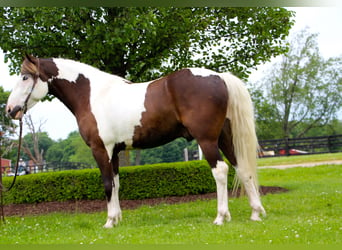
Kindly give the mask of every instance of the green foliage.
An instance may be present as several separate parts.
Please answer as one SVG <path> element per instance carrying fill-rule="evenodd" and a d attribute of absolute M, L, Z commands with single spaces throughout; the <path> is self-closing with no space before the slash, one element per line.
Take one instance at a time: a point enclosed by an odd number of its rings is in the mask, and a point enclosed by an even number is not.
<path fill-rule="evenodd" d="M 2 86 L 0 86 L 0 117 L 1 121 L 0 126 L 0 131 L 3 132 L 12 132 L 7 130 L 11 127 L 12 122 L 11 120 L 6 113 L 5 110 L 6 105 L 8 97 L 9 97 L 9 92 L 4 90 Z"/>
<path fill-rule="evenodd" d="M 72 170 L 70 171 L 66 171 L 46 173 L 34 174 L 18 177 L 12 190 L 5 195 L 5 203 L 33 203 L 47 201 L 62 201 L 78 199 L 95 199 L 100 197 L 104 197 L 103 189 L 101 185 L 99 173 L 92 170 Z M 12 178 L 7 178 L 3 178 L 4 186 L 8 186 Z"/>
<path fill-rule="evenodd" d="M 10 148 L 12 144 L 12 142 L 10 138 L 14 135 L 15 131 L 15 125 L 13 122 L 6 113 L 5 110 L 6 105 L 8 97 L 9 97 L 9 92 L 5 91 L 4 90 L 2 86 L 0 86 L 0 142 L 1 146 L 0 151 L 0 155 L 8 157 L 8 151 Z"/>
<path fill-rule="evenodd" d="M 212 176 L 210 168 L 205 161 L 192 161 L 190 162 L 126 167 L 120 168 L 120 199 L 140 199 L 170 196 L 178 196 L 190 194 L 198 194 L 212 192 L 216 190 L 215 182 Z M 34 174 L 18 177 L 15 185 L 11 191 L 5 194 L 4 200 L 6 204 L 13 203 L 33 203 L 47 201 L 59 201 L 89 199 L 105 199 L 104 192 L 99 169 L 90 169 L 88 170 L 79 170 Z M 232 182 L 235 171 L 231 170 L 229 174 L 229 183 L 228 188 L 232 188 Z M 9 186 L 12 178 L 6 176 L 3 180 L 4 186 Z"/>
<path fill-rule="evenodd" d="M 47 150 L 46 157 L 47 162 L 81 162 L 90 164 L 95 167 L 96 163 L 92 155 L 91 150 L 85 143 L 78 132 L 74 131 L 69 134 L 68 138 L 59 141 L 55 143 Z"/>
<path fill-rule="evenodd" d="M 96 165 L 96 163 L 91 152 L 91 150 L 86 144 L 78 132 L 74 132 L 69 135 L 69 136 L 66 141 L 67 144 L 73 153 L 69 155 L 68 161 L 73 162 L 81 162 L 88 163 L 94 166 Z"/>
<path fill-rule="evenodd" d="M 269 101 L 263 94 L 261 89 L 255 88 L 251 88 L 250 91 L 254 106 L 255 110 L 256 133 L 259 140 L 264 139 L 276 139 L 281 137 L 282 131 L 280 127 L 280 122 L 276 119 L 277 115 L 277 110 L 276 106 Z"/>
<path fill-rule="evenodd" d="M 157 147 L 149 149 L 140 150 L 140 164 L 138 165 L 162 163 L 173 162 L 177 162 L 184 161 L 184 148 L 188 147 L 188 148 L 192 146 L 191 143 L 187 142 L 184 138 L 179 138 L 167 144 Z M 135 158 L 136 157 L 136 153 L 135 151 L 131 151 L 131 158 Z"/>
<path fill-rule="evenodd" d="M 36 132 L 35 137 L 36 135 L 39 142 L 39 151 L 40 149 L 43 153 L 43 159 L 45 156 L 46 152 L 53 144 L 54 143 L 52 139 L 48 136 L 47 132 Z M 34 141 L 32 137 L 32 133 L 27 133 L 23 138 L 23 142 L 24 146 L 28 148 L 31 152 L 34 152 Z M 24 160 L 29 160 L 29 158 L 28 158 Z"/>
<path fill-rule="evenodd" d="M 0 9 L 0 43 L 5 55 L 5 61 L 11 61 L 11 73 L 18 72 L 25 52 L 41 57 L 66 57 L 90 64 L 104 71 L 127 77 L 134 81 L 145 81 L 180 68 L 194 66 L 201 66 L 220 71 L 225 71 L 229 70 L 243 77 L 247 76 L 251 68 L 268 60 L 272 57 L 284 53 L 287 49 L 284 41 L 293 23 L 293 12 L 280 8 L 176 8 L 172 7 L 154 8 L 149 7 L 135 8 L 124 8 L 120 7 L 108 8 L 86 8 L 82 7 L 70 8 L 6 8 Z"/>
<path fill-rule="evenodd" d="M 312 128 L 305 133 L 305 136 L 310 137 L 312 137 L 324 135 L 338 135 L 342 134 L 342 120 L 334 119 L 333 119 L 327 123 L 326 121 L 321 121 L 317 122 L 316 126 Z M 299 124 L 293 129 L 292 136 L 293 137 L 295 136 L 309 126 L 313 122 L 311 121 L 307 121 Z"/>

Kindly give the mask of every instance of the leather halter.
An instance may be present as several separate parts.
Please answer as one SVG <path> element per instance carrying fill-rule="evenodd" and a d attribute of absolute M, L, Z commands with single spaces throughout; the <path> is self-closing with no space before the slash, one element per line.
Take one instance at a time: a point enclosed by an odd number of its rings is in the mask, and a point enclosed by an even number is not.
<path fill-rule="evenodd" d="M 24 104 L 22 108 L 22 110 L 24 114 L 26 113 L 28 108 L 27 107 L 28 102 L 31 96 L 38 81 L 40 74 L 40 62 L 38 58 L 37 61 L 37 71 L 35 75 L 36 76 L 34 82 L 30 91 L 28 95 L 25 100 Z"/>

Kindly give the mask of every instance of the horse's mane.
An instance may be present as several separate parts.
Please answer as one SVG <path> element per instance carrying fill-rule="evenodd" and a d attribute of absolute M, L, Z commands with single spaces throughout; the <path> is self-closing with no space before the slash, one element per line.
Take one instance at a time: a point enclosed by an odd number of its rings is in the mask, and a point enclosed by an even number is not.
<path fill-rule="evenodd" d="M 37 75 L 38 73 L 38 67 L 32 62 L 26 58 L 25 59 L 22 64 L 21 69 L 21 74 L 28 74 Z"/>
<path fill-rule="evenodd" d="M 29 74 L 37 76 L 39 76 L 40 66 L 39 68 L 40 63 L 39 59 L 31 56 L 26 56 L 21 66 L 21 74 Z M 93 69 L 94 69 L 100 72 L 105 73 L 114 77 L 116 77 L 122 79 L 122 81 L 128 84 L 132 84 L 134 83 L 130 81 L 119 76 L 115 75 L 102 71 L 90 65 L 76 61 L 68 59 L 64 59 L 60 58 L 60 59 L 70 63 L 86 66 L 88 70 Z"/>

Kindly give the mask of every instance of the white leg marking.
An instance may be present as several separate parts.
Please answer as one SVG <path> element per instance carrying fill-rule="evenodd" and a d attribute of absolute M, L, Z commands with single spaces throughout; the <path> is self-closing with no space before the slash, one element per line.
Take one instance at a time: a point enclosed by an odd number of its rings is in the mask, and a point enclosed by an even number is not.
<path fill-rule="evenodd" d="M 119 202 L 119 185 L 120 187 L 119 180 L 119 176 L 118 174 L 113 178 L 114 184 L 112 191 L 112 196 L 109 202 L 107 203 L 108 215 L 107 221 L 105 225 L 103 226 L 106 228 L 111 228 L 119 222 L 122 218 L 122 214 Z"/>
<path fill-rule="evenodd" d="M 238 167 L 237 170 L 237 174 L 240 180 L 243 184 L 245 188 L 247 195 L 248 196 L 250 205 L 252 209 L 252 213 L 250 219 L 254 221 L 261 221 L 260 214 L 261 213 L 265 216 L 266 216 L 266 212 L 261 203 L 260 196 L 256 186 L 255 187 L 254 181 L 252 177 L 245 173 L 242 173 Z"/>
<path fill-rule="evenodd" d="M 228 165 L 223 161 L 218 161 L 216 166 L 217 167 L 212 169 L 212 173 L 214 177 L 216 182 L 217 192 L 217 205 L 218 213 L 216 219 L 214 220 L 214 224 L 218 225 L 222 225 L 225 219 L 230 222 L 231 218 L 230 213 L 228 209 L 228 198 L 227 183 Z"/>

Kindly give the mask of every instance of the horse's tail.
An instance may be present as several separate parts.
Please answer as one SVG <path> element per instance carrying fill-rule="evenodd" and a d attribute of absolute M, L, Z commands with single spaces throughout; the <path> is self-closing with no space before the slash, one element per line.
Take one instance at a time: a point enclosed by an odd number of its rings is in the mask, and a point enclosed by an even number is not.
<path fill-rule="evenodd" d="M 236 170 L 237 170 L 239 178 L 247 178 L 252 179 L 257 190 L 258 190 L 257 169 L 257 151 L 259 147 L 255 130 L 254 111 L 252 101 L 249 93 L 244 83 L 237 77 L 229 73 L 224 73 L 219 76 L 225 81 L 228 92 L 228 105 L 226 117 L 230 120 L 233 140 L 234 151 L 237 162 Z"/>

